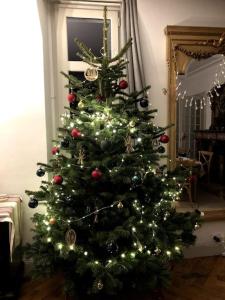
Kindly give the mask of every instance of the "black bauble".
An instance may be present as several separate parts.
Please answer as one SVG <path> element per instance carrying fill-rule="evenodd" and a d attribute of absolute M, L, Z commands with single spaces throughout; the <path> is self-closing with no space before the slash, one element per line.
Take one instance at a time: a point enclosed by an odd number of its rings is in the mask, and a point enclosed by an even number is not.
<path fill-rule="evenodd" d="M 38 205 L 38 200 L 36 198 L 32 197 L 32 199 L 31 197 L 28 203 L 28 206 L 31 208 L 36 208 Z"/>
<path fill-rule="evenodd" d="M 70 103 L 70 108 L 71 108 L 75 110 L 76 109 L 78 105 L 78 101 L 74 101 Z"/>
<path fill-rule="evenodd" d="M 159 146 L 157 150 L 158 152 L 162 154 L 163 153 L 165 153 L 165 148 L 163 146 Z"/>
<path fill-rule="evenodd" d="M 132 177 L 132 183 L 136 185 L 140 184 L 141 182 L 141 176 L 140 176 L 136 174 Z"/>
<path fill-rule="evenodd" d="M 146 98 L 144 98 L 139 101 L 141 107 L 144 108 L 148 107 L 148 99 Z"/>
<path fill-rule="evenodd" d="M 70 147 L 69 146 L 69 140 L 65 138 L 65 139 L 62 140 L 60 144 L 61 144 L 61 147 L 66 148 Z"/>
<path fill-rule="evenodd" d="M 119 250 L 119 246 L 118 245 L 115 241 L 112 240 L 106 243 L 106 247 L 107 253 L 111 254 L 112 255 L 117 255 Z"/>
<path fill-rule="evenodd" d="M 65 199 L 66 203 L 69 204 L 73 203 L 74 201 L 74 197 L 72 196 L 67 196 Z"/>
<path fill-rule="evenodd" d="M 111 142 L 107 140 L 102 140 L 104 141 L 101 141 L 100 145 L 102 150 L 105 151 L 109 149 L 111 145 Z"/>
<path fill-rule="evenodd" d="M 45 170 L 41 168 L 40 168 L 36 171 L 36 175 L 40 177 L 44 176 L 45 174 Z"/>

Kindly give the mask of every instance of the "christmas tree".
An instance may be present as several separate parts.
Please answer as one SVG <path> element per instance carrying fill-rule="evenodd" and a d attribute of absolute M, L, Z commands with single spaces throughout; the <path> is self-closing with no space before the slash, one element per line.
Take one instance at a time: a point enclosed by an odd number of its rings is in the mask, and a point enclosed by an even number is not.
<path fill-rule="evenodd" d="M 27 246 L 27 255 L 33 259 L 33 271 L 35 276 L 47 276 L 53 274 L 58 270 L 62 271 L 65 277 L 67 293 L 78 295 L 84 300 L 85 295 L 101 297 L 101 295 L 121 295 L 128 290 L 142 292 L 160 288 L 167 284 L 169 276 L 170 262 L 181 257 L 183 248 L 193 243 L 195 239 L 193 231 L 199 220 L 199 213 L 176 213 L 173 203 L 181 194 L 181 186 L 175 176 L 168 171 L 165 165 L 161 165 L 160 160 L 165 151 L 164 144 L 169 142 L 169 138 L 165 133 L 166 129 L 152 124 L 156 110 L 148 110 L 147 88 L 127 94 L 128 82 L 124 79 L 127 61 L 122 58 L 132 43 L 131 38 L 117 56 L 110 58 L 108 48 L 108 25 L 104 8 L 103 45 L 101 56 L 97 57 L 81 41 L 76 41 L 82 58 L 89 66 L 85 73 L 86 80 L 82 82 L 75 77 L 64 74 L 68 79 L 68 100 L 70 104 L 62 116 L 62 126 L 58 130 L 58 137 L 52 149 L 52 158 L 48 164 L 38 163 L 37 175 L 41 177 L 46 173 L 50 174 L 51 181 L 42 181 L 39 191 L 25 191 L 30 196 L 29 207 L 36 208 L 39 201 L 45 200 L 47 212 L 43 214 L 35 213 L 32 219 L 35 225 L 33 243 Z"/>

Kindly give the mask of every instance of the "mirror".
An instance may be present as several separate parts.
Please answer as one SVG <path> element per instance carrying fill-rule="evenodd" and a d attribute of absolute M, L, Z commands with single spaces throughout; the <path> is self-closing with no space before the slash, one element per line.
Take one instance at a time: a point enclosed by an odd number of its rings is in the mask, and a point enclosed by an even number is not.
<path fill-rule="evenodd" d="M 169 123 L 175 125 L 170 129 L 169 158 L 170 158 L 169 165 L 170 169 L 174 169 L 178 166 L 183 168 L 187 171 L 188 177 L 184 185 L 182 199 L 177 204 L 177 209 L 182 211 L 189 210 L 198 209 L 205 212 L 208 217 L 212 218 L 212 215 L 225 217 L 225 144 L 225 56 L 225 28 L 188 27 L 180 26 L 167 26 L 165 31 L 167 36 L 167 42 L 169 74 Z"/>

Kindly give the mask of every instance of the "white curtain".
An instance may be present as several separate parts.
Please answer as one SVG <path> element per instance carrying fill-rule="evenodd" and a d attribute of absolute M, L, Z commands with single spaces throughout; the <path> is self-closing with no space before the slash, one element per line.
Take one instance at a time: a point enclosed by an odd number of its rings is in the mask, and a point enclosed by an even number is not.
<path fill-rule="evenodd" d="M 129 62 L 127 69 L 127 77 L 129 84 L 129 92 L 137 91 L 141 90 L 146 86 L 144 74 L 143 64 L 142 57 L 140 40 L 139 33 L 138 19 L 137 8 L 137 0 L 122 0 L 121 24 L 121 38 L 122 46 L 128 41 L 131 36 L 133 40 L 132 48 L 131 46 L 126 55 Z"/>

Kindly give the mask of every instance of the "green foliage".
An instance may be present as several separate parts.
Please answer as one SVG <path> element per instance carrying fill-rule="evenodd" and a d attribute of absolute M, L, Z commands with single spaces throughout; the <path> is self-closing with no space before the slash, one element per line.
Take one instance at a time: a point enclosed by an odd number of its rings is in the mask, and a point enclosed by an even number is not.
<path fill-rule="evenodd" d="M 98 66 L 98 78 L 94 83 L 82 82 L 75 77 L 62 73 L 68 80 L 67 87 L 76 91 L 76 100 L 71 107 L 67 107 L 62 117 L 62 125 L 58 130 L 58 137 L 53 143 L 61 150 L 51 158 L 48 164 L 38 163 L 51 177 L 60 175 L 63 179 L 62 184 L 57 184 L 52 181 L 42 181 L 39 191 L 26 191 L 27 195 L 32 195 L 38 200 L 46 200 L 47 214 L 34 214 L 32 221 L 35 225 L 32 245 L 26 245 L 26 255 L 34 260 L 34 276 L 49 276 L 59 270 L 64 272 L 66 280 L 66 291 L 72 294 L 85 295 L 116 295 L 128 290 L 142 292 L 168 285 L 170 262 L 181 257 L 183 248 L 193 243 L 195 239 L 193 231 L 199 220 L 199 213 L 177 213 L 173 207 L 174 202 L 182 192 L 179 184 L 182 176 L 167 172 L 166 166 L 161 165 L 160 159 L 164 156 L 157 151 L 160 145 L 159 138 L 170 126 L 158 127 L 153 122 L 155 109 L 138 111 L 136 104 L 143 98 L 150 87 L 130 94 L 120 88 L 118 83 L 124 72 L 127 63 L 122 57 L 132 43 L 130 39 L 117 56 L 109 58 L 105 50 L 101 57 L 97 57 L 81 42 L 77 41 L 82 57 L 92 66 Z M 72 228 L 76 233 L 76 238 L 73 242 L 68 239 L 68 231 Z M 92 176 L 97 167 L 101 173 L 98 180 Z M 71 134 L 72 129 L 77 129 L 80 134 L 74 138 Z M 66 140 L 68 142 L 64 147 L 62 142 Z"/>

